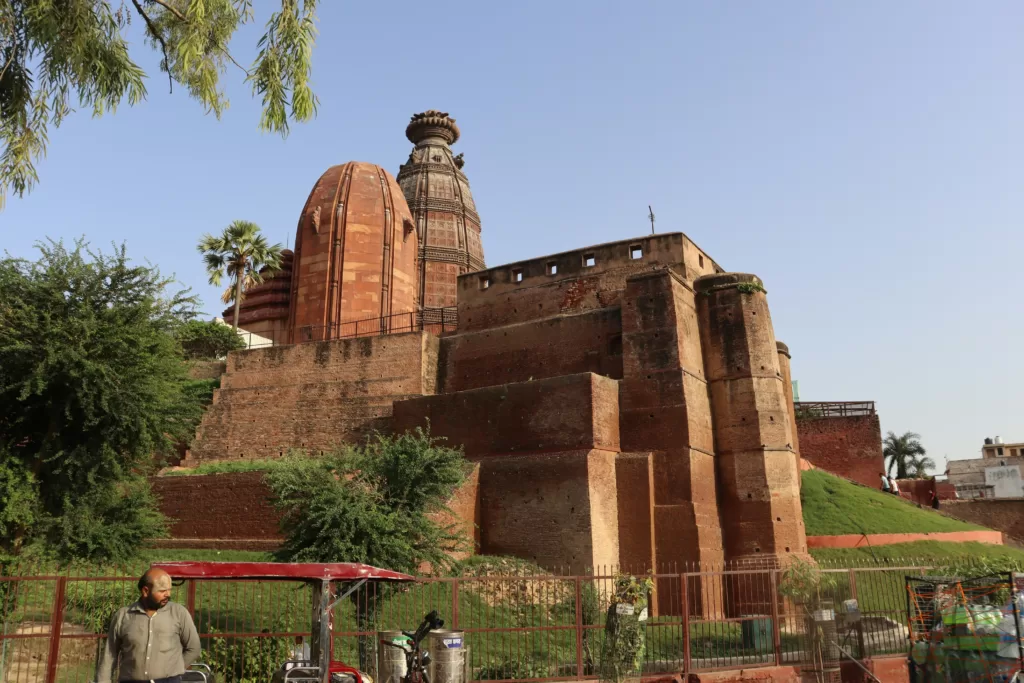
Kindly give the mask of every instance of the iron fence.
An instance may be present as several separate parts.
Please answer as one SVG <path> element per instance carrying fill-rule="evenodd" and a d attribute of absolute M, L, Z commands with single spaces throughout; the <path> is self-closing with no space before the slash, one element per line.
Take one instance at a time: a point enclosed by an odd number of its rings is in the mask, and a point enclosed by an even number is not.
<path fill-rule="evenodd" d="M 797 420 L 806 419 L 861 416 L 875 415 L 875 403 L 871 401 L 861 401 L 859 402 L 794 402 L 794 411 Z"/>
<path fill-rule="evenodd" d="M 472 680 L 493 682 L 574 680 L 598 677 L 608 615 L 619 572 L 606 569 L 591 574 L 427 577 L 403 588 L 372 586 L 358 594 L 362 603 L 345 602 L 336 607 L 333 623 L 334 657 L 375 674 L 375 632 L 392 629 L 413 630 L 425 613 L 436 609 L 451 628 L 465 631 Z M 654 581 L 644 628 L 645 643 L 640 674 L 708 671 L 781 665 L 811 665 L 809 640 L 811 607 L 787 596 L 779 569 L 745 570 L 689 566 L 648 575 Z M 84 683 L 94 680 L 95 665 L 112 612 L 136 599 L 135 577 L 109 573 L 20 573 L 0 578 L 0 680 L 4 683 Z M 202 659 L 216 671 L 218 683 L 266 682 L 285 659 L 299 658 L 308 643 L 312 595 L 304 584 L 287 582 L 189 580 L 174 590 L 193 615 L 203 644 Z M 823 576 L 831 577 L 815 610 L 830 609 L 836 613 L 834 640 L 852 658 L 905 654 L 909 648 L 904 577 L 909 573 L 925 573 L 928 567 L 891 565 L 823 569 Z"/>

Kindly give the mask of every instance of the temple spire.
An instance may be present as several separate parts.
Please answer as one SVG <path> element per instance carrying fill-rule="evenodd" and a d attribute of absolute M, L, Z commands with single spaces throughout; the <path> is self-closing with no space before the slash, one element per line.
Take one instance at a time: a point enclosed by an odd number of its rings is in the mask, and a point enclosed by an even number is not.
<path fill-rule="evenodd" d="M 457 280 L 459 275 L 485 268 L 480 232 L 481 224 L 463 167 L 463 154 L 453 155 L 451 145 L 459 140 L 461 133 L 456 121 L 446 112 L 428 110 L 412 116 L 406 130 L 406 136 L 414 145 L 407 162 L 400 167 L 397 179 L 412 212 L 419 241 L 418 274 L 418 300 L 420 308 L 431 309 L 454 307 L 457 303 Z"/>

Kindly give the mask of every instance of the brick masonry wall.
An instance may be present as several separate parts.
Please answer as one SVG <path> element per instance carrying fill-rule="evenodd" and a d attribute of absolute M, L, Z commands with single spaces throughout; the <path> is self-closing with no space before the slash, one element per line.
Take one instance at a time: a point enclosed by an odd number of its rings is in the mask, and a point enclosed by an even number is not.
<path fill-rule="evenodd" d="M 864 416 L 802 419 L 797 420 L 798 436 L 802 458 L 819 468 L 853 480 L 872 488 L 879 488 L 879 473 L 885 469 L 882 452 L 882 438 L 878 415 Z"/>
<path fill-rule="evenodd" d="M 276 546 L 280 535 L 278 526 L 279 516 L 268 500 L 269 492 L 263 481 L 263 473 L 258 472 L 156 477 L 150 479 L 152 490 L 160 502 L 161 512 L 171 520 L 170 531 L 172 542 L 161 542 L 164 547 L 260 549 Z"/>
<path fill-rule="evenodd" d="M 198 360 L 196 361 L 190 361 L 188 371 L 189 377 L 196 380 L 203 379 L 219 379 L 226 371 L 226 361 L 206 361 Z"/>
<path fill-rule="evenodd" d="M 482 527 L 481 549 L 484 554 L 511 555 L 529 559 L 546 568 L 580 572 L 595 566 L 618 564 L 618 553 L 615 453 L 601 450 L 578 450 L 543 454 L 487 458 L 481 462 L 480 506 Z"/>
<path fill-rule="evenodd" d="M 670 233 L 605 244 L 501 266 L 461 276 L 459 280 L 459 331 L 475 331 L 535 320 L 555 315 L 619 306 L 628 278 L 639 273 L 671 268 L 689 282 L 699 275 L 716 272 L 717 265 L 681 233 Z M 593 257 L 593 266 L 585 265 L 585 257 Z M 634 258 L 633 248 L 639 248 L 639 256 Z"/>
<path fill-rule="evenodd" d="M 154 545 L 165 548 L 178 548 L 256 550 L 272 550 L 279 546 L 281 535 L 279 529 L 280 516 L 270 501 L 270 492 L 264 481 L 262 472 L 234 473 L 154 477 L 150 479 L 151 487 L 159 502 L 160 511 L 170 520 L 170 538 L 158 540 Z M 454 524 L 461 529 L 470 543 L 470 549 L 455 556 L 461 559 L 480 547 L 480 512 L 478 504 L 479 465 L 473 465 L 464 483 L 447 504 L 454 516 L 442 512 L 432 517 L 441 524 Z"/>
<path fill-rule="evenodd" d="M 524 382 L 398 401 L 394 405 L 394 427 L 397 432 L 425 425 L 428 418 L 432 435 L 447 438 L 449 444 L 463 445 L 468 457 L 479 457 L 497 454 L 570 450 L 598 448 L 615 451 L 619 450 L 618 382 L 596 375 L 586 373 L 528 382 Z"/>
<path fill-rule="evenodd" d="M 1024 499 L 976 499 L 974 500 L 942 500 L 940 504 L 940 511 L 952 517 L 1000 531 L 1019 542 L 1024 542 Z"/>
<path fill-rule="evenodd" d="M 614 307 L 580 314 L 553 317 L 505 328 L 459 334 L 441 340 L 440 372 L 443 391 L 447 393 L 488 386 L 589 372 L 617 379 L 622 377 L 622 355 L 621 318 L 619 309 Z"/>
<path fill-rule="evenodd" d="M 317 452 L 331 449 L 343 442 L 361 442 L 372 430 L 389 431 L 393 400 L 430 393 L 436 389 L 437 337 L 421 332 L 381 337 L 371 337 L 249 350 L 230 354 L 227 371 L 200 426 L 186 462 L 189 466 L 205 461 L 240 458 L 268 458 L 280 456 L 293 447 Z"/>

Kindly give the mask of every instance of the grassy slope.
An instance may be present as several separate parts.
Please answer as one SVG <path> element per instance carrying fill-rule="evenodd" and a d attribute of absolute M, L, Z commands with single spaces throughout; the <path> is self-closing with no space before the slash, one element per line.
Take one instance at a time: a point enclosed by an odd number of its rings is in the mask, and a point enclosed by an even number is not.
<path fill-rule="evenodd" d="M 930 541 L 921 541 L 911 543 L 897 544 L 867 548 L 837 549 L 810 549 L 813 558 L 830 565 L 834 564 L 842 566 L 873 565 L 876 560 L 890 564 L 898 560 L 914 565 L 947 564 L 962 559 L 969 559 L 975 561 L 997 561 L 1004 560 L 1024 567 L 1024 550 L 1008 546 L 1001 546 L 971 542 L 965 543 Z"/>
<path fill-rule="evenodd" d="M 819 470 L 803 471 L 801 496 L 807 535 L 833 535 L 871 533 L 916 533 L 978 530 L 982 527 L 948 518 L 929 510 L 925 510 L 889 494 L 867 488 Z"/>

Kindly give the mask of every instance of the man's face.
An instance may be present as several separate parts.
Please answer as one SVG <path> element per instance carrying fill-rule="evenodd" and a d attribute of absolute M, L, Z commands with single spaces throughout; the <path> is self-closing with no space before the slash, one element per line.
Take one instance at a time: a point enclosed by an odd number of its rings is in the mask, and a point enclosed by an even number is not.
<path fill-rule="evenodd" d="M 142 590 L 142 601 L 148 609 L 158 609 L 164 606 L 170 601 L 171 593 L 171 581 L 169 576 L 158 576 L 154 581 L 152 588 L 146 586 Z"/>

